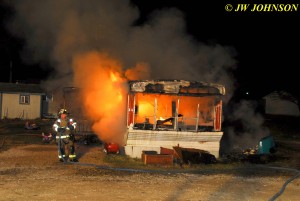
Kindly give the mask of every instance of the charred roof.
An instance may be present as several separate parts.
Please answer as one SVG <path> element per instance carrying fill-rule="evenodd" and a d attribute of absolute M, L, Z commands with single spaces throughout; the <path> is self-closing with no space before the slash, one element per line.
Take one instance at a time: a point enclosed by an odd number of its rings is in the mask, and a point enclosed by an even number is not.
<path fill-rule="evenodd" d="M 225 95 L 225 88 L 223 85 L 212 83 L 200 82 L 196 81 L 178 80 L 136 80 L 134 81 L 129 81 L 130 91 L 131 92 L 151 93 L 168 94 L 173 94 L 189 96 L 202 96 L 221 95 Z"/>

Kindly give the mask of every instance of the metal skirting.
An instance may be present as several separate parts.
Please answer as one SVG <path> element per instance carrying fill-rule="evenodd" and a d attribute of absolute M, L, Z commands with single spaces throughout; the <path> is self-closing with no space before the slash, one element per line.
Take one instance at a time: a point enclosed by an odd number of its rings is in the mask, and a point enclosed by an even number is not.
<path fill-rule="evenodd" d="M 212 154 L 218 159 L 219 156 L 220 141 L 224 132 L 191 132 L 169 131 L 142 130 L 129 130 L 127 134 L 127 139 L 125 149 L 125 154 L 135 158 L 141 158 L 142 152 L 145 151 L 156 151 L 160 154 L 160 148 L 163 147 L 172 149 L 174 146 L 178 146 L 186 148 L 192 148 L 199 149 L 207 151 Z"/>

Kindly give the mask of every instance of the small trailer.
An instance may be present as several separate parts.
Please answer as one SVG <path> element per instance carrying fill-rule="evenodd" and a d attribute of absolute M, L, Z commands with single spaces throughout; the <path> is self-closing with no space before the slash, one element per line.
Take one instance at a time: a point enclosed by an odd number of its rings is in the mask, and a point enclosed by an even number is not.
<path fill-rule="evenodd" d="M 175 146 L 179 146 L 183 148 L 191 148 L 205 150 L 212 154 L 217 158 L 219 157 L 220 141 L 224 133 L 221 128 L 222 120 L 222 98 L 225 94 L 225 87 L 219 84 L 182 80 L 138 80 L 129 82 L 129 90 L 127 104 L 127 132 L 125 138 L 126 143 L 124 147 L 125 154 L 135 158 L 141 158 L 143 151 L 155 151 L 160 154 L 161 147 L 169 148 L 171 149 Z"/>

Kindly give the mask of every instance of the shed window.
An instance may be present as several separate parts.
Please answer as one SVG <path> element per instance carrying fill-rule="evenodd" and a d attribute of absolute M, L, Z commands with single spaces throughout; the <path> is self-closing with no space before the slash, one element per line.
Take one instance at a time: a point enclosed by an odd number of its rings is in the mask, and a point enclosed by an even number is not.
<path fill-rule="evenodd" d="M 20 104 L 30 104 L 30 95 L 20 95 Z"/>

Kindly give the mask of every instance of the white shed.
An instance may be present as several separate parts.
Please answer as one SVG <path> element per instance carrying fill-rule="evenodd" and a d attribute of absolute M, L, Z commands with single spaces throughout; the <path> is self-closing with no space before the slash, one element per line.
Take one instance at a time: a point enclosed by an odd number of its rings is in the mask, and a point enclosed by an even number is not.
<path fill-rule="evenodd" d="M 263 97 L 265 101 L 265 114 L 278 115 L 296 116 L 300 115 L 298 103 L 298 100 L 293 96 L 289 93 L 285 91 L 275 91 Z"/>
<path fill-rule="evenodd" d="M 42 99 L 45 94 L 42 88 L 37 84 L 30 84 L 8 83 L 0 83 L 0 110 L 1 120 L 6 118 L 11 119 L 17 118 L 24 119 L 32 119 L 41 118 L 42 112 Z"/>

